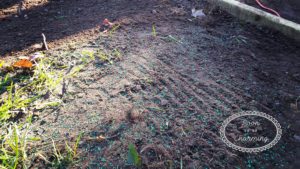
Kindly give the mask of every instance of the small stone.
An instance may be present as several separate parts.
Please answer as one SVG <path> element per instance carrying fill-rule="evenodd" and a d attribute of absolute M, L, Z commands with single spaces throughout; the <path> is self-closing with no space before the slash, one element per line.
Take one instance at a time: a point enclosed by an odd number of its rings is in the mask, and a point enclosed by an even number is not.
<path fill-rule="evenodd" d="M 132 109 L 128 112 L 128 118 L 129 120 L 134 122 L 138 120 L 142 119 L 142 112 L 138 111 L 138 110 L 134 108 Z"/>
<path fill-rule="evenodd" d="M 42 44 L 34 44 L 32 47 L 35 49 L 41 49 L 43 47 Z"/>
<path fill-rule="evenodd" d="M 164 106 L 168 104 L 168 101 L 164 99 L 161 100 L 161 105 Z"/>
<path fill-rule="evenodd" d="M 193 158 L 199 159 L 200 157 L 199 153 L 197 152 L 193 154 Z"/>
<path fill-rule="evenodd" d="M 251 54 L 250 55 L 253 60 L 257 60 L 257 58 L 255 54 L 251 52 Z"/>
<path fill-rule="evenodd" d="M 46 122 L 47 121 L 43 120 L 40 122 L 40 125 L 44 125 Z"/>
<path fill-rule="evenodd" d="M 154 14 L 155 14 L 159 13 L 155 10 L 150 11 Z"/>
<path fill-rule="evenodd" d="M 132 93 L 133 92 L 136 93 L 140 91 L 141 90 L 142 90 L 141 86 L 139 85 L 137 85 L 131 88 Z"/>
<path fill-rule="evenodd" d="M 294 137 L 295 141 L 300 142 L 300 136 L 298 135 L 294 135 Z"/>
<path fill-rule="evenodd" d="M 82 98 L 86 95 L 83 93 L 78 93 L 77 96 L 78 98 Z"/>
<path fill-rule="evenodd" d="M 92 45 L 97 45 L 94 41 L 90 41 L 89 44 Z"/>
<path fill-rule="evenodd" d="M 297 74 L 293 74 L 292 76 L 294 80 L 299 81 L 300 81 L 300 73 L 295 73 Z"/>
<path fill-rule="evenodd" d="M 270 75 L 268 72 L 264 71 L 262 71 L 262 75 L 266 77 L 269 77 Z"/>
<path fill-rule="evenodd" d="M 38 135 L 44 135 L 42 134 L 46 131 L 44 129 L 40 128 L 39 129 L 35 131 Z"/>

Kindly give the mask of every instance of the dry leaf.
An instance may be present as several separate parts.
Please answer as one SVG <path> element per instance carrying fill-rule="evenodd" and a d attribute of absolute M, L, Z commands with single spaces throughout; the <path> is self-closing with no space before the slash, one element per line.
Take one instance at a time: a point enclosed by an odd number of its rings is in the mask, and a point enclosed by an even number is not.
<path fill-rule="evenodd" d="M 196 18 L 198 18 L 196 17 L 200 18 L 207 16 L 203 13 L 203 9 L 197 10 L 194 8 L 192 10 L 192 16 Z"/>
<path fill-rule="evenodd" d="M 27 59 L 22 59 L 18 61 L 13 64 L 12 66 L 16 68 L 32 68 L 33 64 L 32 62 Z"/>

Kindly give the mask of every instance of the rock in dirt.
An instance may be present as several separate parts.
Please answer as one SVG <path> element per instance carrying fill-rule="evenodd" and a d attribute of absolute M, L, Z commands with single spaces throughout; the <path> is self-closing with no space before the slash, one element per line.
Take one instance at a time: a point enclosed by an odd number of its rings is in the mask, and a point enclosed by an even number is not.
<path fill-rule="evenodd" d="M 36 50 L 44 48 L 43 47 L 43 45 L 41 44 L 35 44 L 31 47 Z"/>
<path fill-rule="evenodd" d="M 158 13 L 157 10 L 153 10 L 151 11 L 153 14 L 157 14 Z"/>
<path fill-rule="evenodd" d="M 77 96 L 79 98 L 83 98 L 85 95 L 85 93 L 78 93 Z"/>
<path fill-rule="evenodd" d="M 300 135 L 294 135 L 294 137 L 295 141 L 300 143 Z"/>
<path fill-rule="evenodd" d="M 293 74 L 292 77 L 293 79 L 300 82 L 300 73 L 295 73 L 297 74 Z"/>
<path fill-rule="evenodd" d="M 127 115 L 129 120 L 133 122 L 136 122 L 141 120 L 142 118 L 143 113 L 135 108 L 133 108 L 129 110 Z"/>

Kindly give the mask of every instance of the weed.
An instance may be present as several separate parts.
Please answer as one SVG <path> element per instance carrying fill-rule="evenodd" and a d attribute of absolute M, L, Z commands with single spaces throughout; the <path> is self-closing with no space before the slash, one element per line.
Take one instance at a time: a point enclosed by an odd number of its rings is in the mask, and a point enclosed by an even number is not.
<path fill-rule="evenodd" d="M 0 63 L 0 68 L 2 68 L 5 62 L 1 60 Z"/>
<path fill-rule="evenodd" d="M 14 114 L 12 110 L 16 109 L 20 109 L 25 108 L 30 104 L 35 101 L 38 97 L 38 96 L 31 97 L 27 98 L 21 97 L 25 95 L 24 91 L 24 88 L 16 89 L 15 90 L 13 89 L 15 88 L 12 82 L 11 84 L 8 88 L 7 86 L 7 96 L 6 98 L 2 100 L 2 103 L 0 107 L 0 123 L 5 121 L 9 119 L 14 116 Z M 14 90 L 14 92 L 12 91 Z"/>
<path fill-rule="evenodd" d="M 55 96 L 57 87 L 61 85 L 62 81 L 67 78 L 71 78 L 84 68 L 92 61 L 95 60 L 95 52 L 87 50 L 84 50 L 79 53 L 79 65 L 74 64 L 70 67 L 58 64 L 56 60 L 48 58 L 44 58 L 39 60 L 30 72 L 26 71 L 26 76 L 18 71 L 6 73 L 1 73 L 0 82 L 0 93 L 1 97 L 0 102 L 0 142 L 3 142 L 0 146 L 0 169 L 4 169 L 27 168 L 32 161 L 33 157 L 39 156 L 56 168 L 63 168 L 75 162 L 78 155 L 78 147 L 82 134 L 78 136 L 75 143 L 71 146 L 71 143 L 65 142 L 63 149 L 58 149 L 53 141 L 53 160 L 48 161 L 41 153 L 35 152 L 33 150 L 30 146 L 32 141 L 39 141 L 39 138 L 31 137 L 31 124 L 30 120 L 16 119 L 19 114 L 24 113 L 28 119 L 32 116 L 25 114 L 32 109 L 38 110 L 61 105 L 62 102 L 60 98 L 55 100 L 44 101 L 40 98 L 46 98 L 46 95 L 51 94 Z M 121 58 L 121 54 L 116 48 L 112 53 L 108 54 L 98 50 L 97 55 L 101 61 L 113 64 L 113 59 Z M 19 125 L 18 126 L 19 121 L 26 121 L 26 125 Z M 116 26 L 111 33 L 112 33 L 120 26 Z M 14 119 L 18 121 L 18 122 L 13 123 Z M 67 69 L 67 72 L 63 71 Z"/>
<path fill-rule="evenodd" d="M 62 103 L 62 101 L 60 100 L 56 100 L 58 101 L 53 101 L 41 103 L 36 104 L 35 108 L 38 110 L 39 110 L 51 107 L 57 107 L 61 105 Z"/>
<path fill-rule="evenodd" d="M 112 55 L 115 57 L 113 58 L 120 59 L 121 59 L 121 53 L 118 49 L 114 49 Z"/>
<path fill-rule="evenodd" d="M 94 52 L 90 50 L 83 50 L 81 53 L 83 56 L 81 59 L 84 64 L 86 64 L 90 62 L 91 60 L 95 60 Z"/>
<path fill-rule="evenodd" d="M 109 59 L 108 55 L 101 51 L 99 51 L 97 52 L 99 59 L 100 57 L 100 60 L 104 62 L 108 62 L 109 60 Z"/>
<path fill-rule="evenodd" d="M 129 151 L 128 149 L 128 163 L 131 164 L 135 165 L 137 167 L 141 167 L 142 163 L 141 158 L 136 149 L 134 145 L 130 143 L 128 147 Z"/>
<path fill-rule="evenodd" d="M 113 36 L 111 35 L 114 34 L 116 30 L 120 28 L 121 25 L 120 24 L 116 24 L 116 26 L 115 24 L 109 32 L 109 36 Z"/>
<path fill-rule="evenodd" d="M 64 72 L 51 69 L 52 64 L 54 64 L 51 61 L 47 60 L 41 60 L 37 65 L 34 71 L 34 74 L 31 80 L 32 82 L 32 83 L 28 85 L 35 90 L 32 91 L 37 91 L 44 94 L 48 91 L 52 91 L 60 84 L 63 79 L 63 73 Z"/>
<path fill-rule="evenodd" d="M 66 153 L 63 153 L 59 150 L 57 148 L 53 140 L 52 139 L 54 153 L 53 155 L 54 159 L 52 162 L 52 167 L 54 167 L 60 169 L 65 168 L 71 164 L 73 164 L 74 163 L 77 156 L 77 151 L 79 143 L 83 134 L 81 133 L 77 138 L 75 143 L 72 148 L 66 141 L 65 144 L 65 148 L 64 146 L 65 152 Z"/>
<path fill-rule="evenodd" d="M 77 73 L 81 71 L 85 66 L 86 65 L 77 65 L 79 66 L 75 66 L 71 71 L 69 74 L 70 75 L 65 76 L 67 77 L 70 78 L 68 77 L 73 77 L 77 75 Z"/>
<path fill-rule="evenodd" d="M 30 106 L 34 102 L 42 96 L 49 92 L 53 92 L 61 82 L 63 79 L 63 74 L 61 71 L 55 70 L 51 68 L 52 64 L 52 61 L 46 60 L 40 60 L 33 71 L 33 75 L 30 79 L 26 79 L 19 81 L 19 86 L 18 84 L 14 84 L 12 78 L 10 78 L 8 74 L 2 79 L 0 85 L 1 89 L 4 89 L 6 86 L 6 93 L 2 94 L 3 98 L 0 103 L 0 122 L 3 122 L 15 116 L 15 112 L 21 112 L 13 110 L 23 109 L 24 110 Z M 11 82 L 10 86 L 6 85 Z M 48 105 L 53 105 L 52 103 Z"/>
<path fill-rule="evenodd" d="M 2 127 L 3 128 L 7 128 L 6 132 L 4 134 L 0 135 L 0 139 L 2 143 L 1 145 L 0 152 L 0 168 L 15 169 L 18 167 L 27 168 L 27 164 L 28 160 L 27 155 L 28 150 L 30 149 L 28 145 L 31 142 L 40 140 L 39 138 L 31 136 L 30 123 L 27 123 L 23 125 L 18 125 L 15 123 L 11 124 L 9 124 Z"/>
<path fill-rule="evenodd" d="M 155 38 L 157 36 L 156 27 L 154 23 L 152 26 L 152 34 Z"/>
<path fill-rule="evenodd" d="M 113 64 L 113 61 L 110 56 L 102 51 L 98 51 L 97 54 L 97 55 L 102 62 L 107 62 L 111 64 Z"/>
<path fill-rule="evenodd" d="M 0 168 L 6 168 L 10 169 L 21 168 L 27 168 L 29 160 L 28 157 L 29 150 L 28 143 L 30 142 L 40 140 L 37 138 L 31 137 L 30 130 L 30 123 L 26 123 L 25 125 L 19 125 L 16 123 L 8 123 L 7 121 L 15 117 L 22 112 L 26 112 L 34 102 L 50 91 L 53 92 L 63 79 L 63 75 L 61 71 L 55 70 L 52 67 L 53 62 L 49 60 L 42 60 L 34 67 L 32 78 L 22 78 L 17 81 L 10 76 L 10 74 L 6 74 L 0 81 L 1 94 L 2 98 L 0 101 L 0 123 L 2 127 L 0 129 L 0 140 L 2 144 L 0 148 Z M 45 104 L 44 103 L 43 107 L 52 106 L 58 106 L 57 102 L 49 102 Z M 15 78 L 19 78 L 18 72 L 16 72 Z M 29 122 L 28 120 L 25 121 Z"/>
<path fill-rule="evenodd" d="M 167 41 L 172 42 L 183 44 L 183 42 L 177 38 L 171 35 L 166 36 L 168 37 L 160 37 L 163 39 Z"/>

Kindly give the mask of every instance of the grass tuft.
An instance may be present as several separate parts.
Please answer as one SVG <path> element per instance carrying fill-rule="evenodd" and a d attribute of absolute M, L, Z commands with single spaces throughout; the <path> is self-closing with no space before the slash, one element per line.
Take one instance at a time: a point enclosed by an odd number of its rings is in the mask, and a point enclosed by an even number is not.
<path fill-rule="evenodd" d="M 19 125 L 15 123 L 11 123 L 13 124 L 8 124 L 2 127 L 1 129 L 6 129 L 4 133 L 1 133 L 0 137 L 0 141 L 2 142 L 0 149 L 0 168 L 14 169 L 19 168 L 28 168 L 28 151 L 30 150 L 29 143 L 31 143 L 40 139 L 32 136 L 31 127 L 30 128 L 30 123 L 27 123 L 23 125 Z"/>
<path fill-rule="evenodd" d="M 60 169 L 67 168 L 67 166 L 68 166 L 74 163 L 76 159 L 78 154 L 77 153 L 78 146 L 80 141 L 83 134 L 81 133 L 77 138 L 75 144 L 71 147 L 68 142 L 65 142 L 65 145 L 63 149 L 66 151 L 64 153 L 59 150 L 55 144 L 53 140 L 52 139 L 53 151 L 54 152 L 53 155 L 54 159 L 51 164 L 52 167 Z"/>

